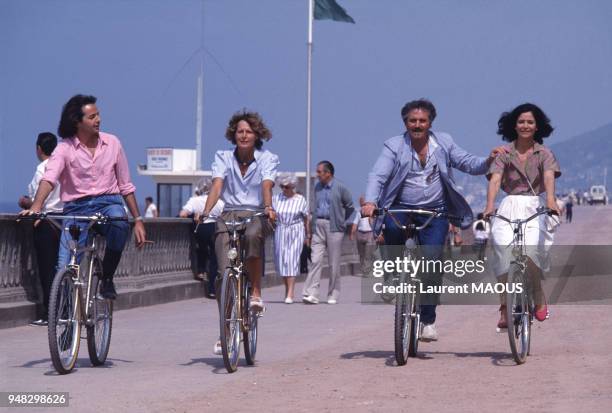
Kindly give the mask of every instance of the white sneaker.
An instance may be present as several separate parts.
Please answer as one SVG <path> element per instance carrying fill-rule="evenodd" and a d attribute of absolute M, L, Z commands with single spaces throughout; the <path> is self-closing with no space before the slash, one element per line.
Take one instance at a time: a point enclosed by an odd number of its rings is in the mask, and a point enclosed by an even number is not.
<path fill-rule="evenodd" d="M 438 339 L 438 334 L 434 323 L 430 324 L 422 324 L 422 329 L 420 337 L 421 340 L 426 342 L 433 341 L 437 341 Z"/>
<path fill-rule="evenodd" d="M 285 304 L 291 304 L 293 303 L 293 299 L 289 297 L 286 297 L 284 301 Z"/>
<path fill-rule="evenodd" d="M 219 340 L 218 339 L 213 348 L 213 354 L 216 355 L 222 355 L 221 341 Z"/>
<path fill-rule="evenodd" d="M 302 301 L 306 304 L 317 304 L 319 303 L 319 299 L 311 295 L 310 295 L 302 297 Z"/>
<path fill-rule="evenodd" d="M 333 298 L 329 298 L 327 301 L 327 304 L 332 305 L 333 305 L 337 304 L 337 300 Z"/>

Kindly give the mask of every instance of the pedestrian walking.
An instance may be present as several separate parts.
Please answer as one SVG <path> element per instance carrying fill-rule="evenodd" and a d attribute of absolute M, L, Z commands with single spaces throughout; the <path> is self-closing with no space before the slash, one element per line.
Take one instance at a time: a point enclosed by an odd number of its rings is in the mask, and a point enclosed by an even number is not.
<path fill-rule="evenodd" d="M 312 264 L 303 288 L 303 302 L 307 304 L 318 304 L 319 298 L 320 281 L 324 255 L 327 250 L 330 273 L 327 301 L 328 304 L 336 304 L 340 294 L 340 267 L 341 247 L 347 225 L 350 227 L 349 239 L 354 240 L 356 215 L 351 194 L 344 184 L 335 178 L 333 164 L 328 161 L 322 161 L 318 163 L 316 171 L 319 182 L 315 186 L 315 213 L 313 217 L 312 230 Z"/>
<path fill-rule="evenodd" d="M 360 266 L 363 277 L 372 276 L 372 267 L 375 257 L 375 253 L 377 248 L 377 244 L 372 227 L 372 217 L 361 217 L 358 222 L 356 236 L 356 244 L 360 262 Z M 362 208 L 365 204 L 365 197 L 362 195 L 359 200 L 360 206 Z"/>
<path fill-rule="evenodd" d="M 277 214 L 277 224 L 274 234 L 274 253 L 276 271 L 283 279 L 285 286 L 285 304 L 292 304 L 294 296 L 295 277 L 300 274 L 300 258 L 304 245 L 310 245 L 311 236 L 310 232 L 308 208 L 304 197 L 295 192 L 297 181 L 295 174 L 289 173 L 279 174 L 277 180 L 282 192 L 273 196 L 272 205 Z"/>

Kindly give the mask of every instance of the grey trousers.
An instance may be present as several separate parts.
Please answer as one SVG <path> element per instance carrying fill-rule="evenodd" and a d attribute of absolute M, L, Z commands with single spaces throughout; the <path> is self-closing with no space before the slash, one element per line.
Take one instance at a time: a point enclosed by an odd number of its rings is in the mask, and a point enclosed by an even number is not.
<path fill-rule="evenodd" d="M 330 271 L 328 294 L 328 298 L 338 299 L 340 292 L 340 268 L 341 248 L 344 232 L 330 232 L 330 220 L 317 219 L 311 246 L 312 251 L 311 256 L 312 261 L 309 272 L 304 284 L 303 293 L 304 297 L 310 295 L 319 298 L 320 281 L 324 255 L 327 248 Z"/>
<path fill-rule="evenodd" d="M 363 276 L 367 277 L 372 276 L 372 270 L 373 262 L 375 259 L 375 254 L 377 247 L 377 245 L 374 239 L 373 231 L 365 232 L 357 231 L 356 243 L 360 261 L 360 265 Z"/>

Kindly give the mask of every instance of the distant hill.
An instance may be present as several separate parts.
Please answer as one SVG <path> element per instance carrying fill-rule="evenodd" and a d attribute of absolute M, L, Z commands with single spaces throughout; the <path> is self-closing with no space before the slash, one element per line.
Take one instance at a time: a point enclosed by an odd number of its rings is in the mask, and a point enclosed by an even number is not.
<path fill-rule="evenodd" d="M 561 166 L 562 175 L 556 183 L 560 193 L 571 189 L 583 191 L 593 185 L 604 183 L 604 170 L 607 166 L 608 177 L 607 184 L 609 189 L 612 176 L 612 123 L 559 143 L 550 145 Z"/>

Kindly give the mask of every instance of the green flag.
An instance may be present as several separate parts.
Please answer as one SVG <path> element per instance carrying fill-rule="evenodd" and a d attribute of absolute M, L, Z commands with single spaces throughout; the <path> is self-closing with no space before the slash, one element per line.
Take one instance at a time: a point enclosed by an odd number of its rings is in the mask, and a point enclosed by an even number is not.
<path fill-rule="evenodd" d="M 315 0 L 314 17 L 315 20 L 323 20 L 328 19 L 336 21 L 344 22 L 355 23 L 352 17 L 348 15 L 346 11 L 334 0 Z"/>

